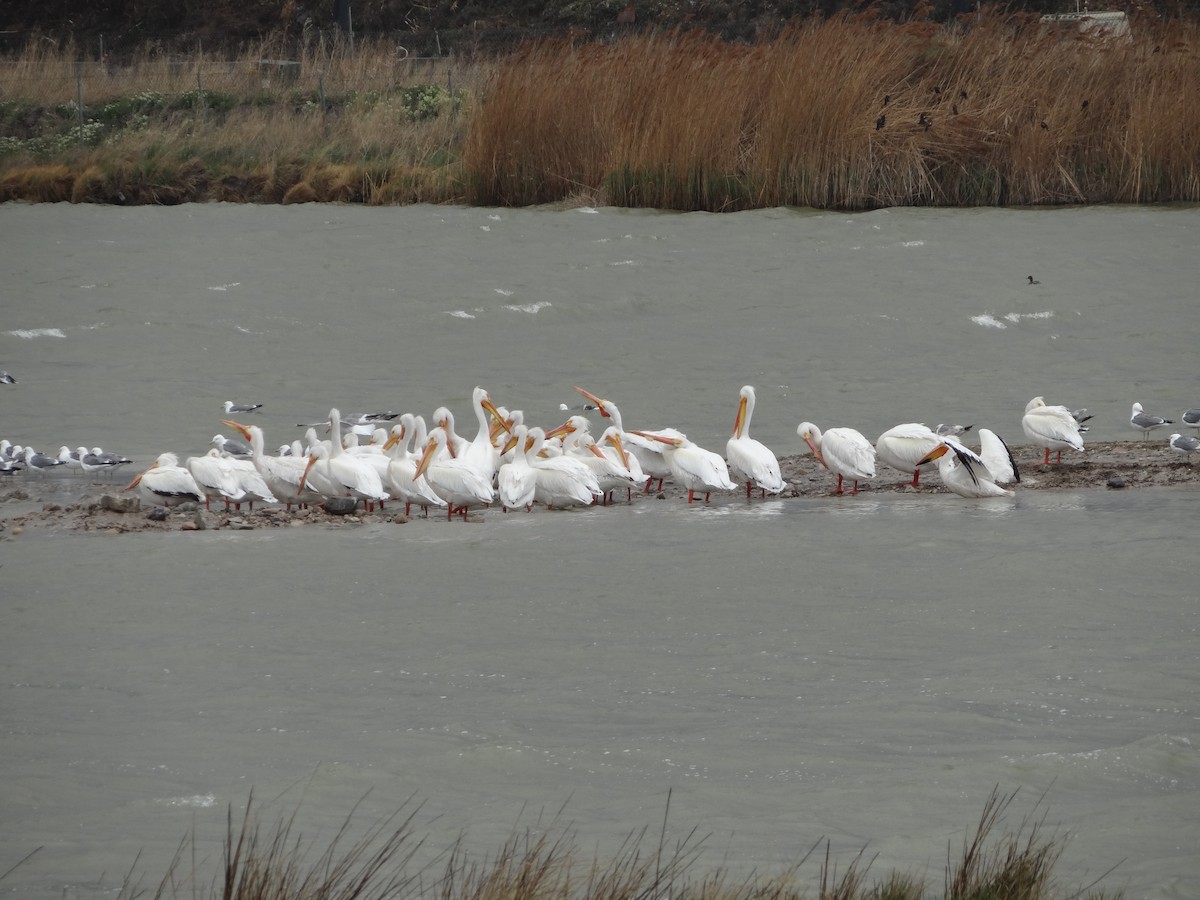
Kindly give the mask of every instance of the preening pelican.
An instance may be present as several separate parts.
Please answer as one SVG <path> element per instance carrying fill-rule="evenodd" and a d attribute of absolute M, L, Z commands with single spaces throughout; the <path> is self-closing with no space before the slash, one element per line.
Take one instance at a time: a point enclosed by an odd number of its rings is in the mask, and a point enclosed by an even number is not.
<path fill-rule="evenodd" d="M 980 456 L 993 480 L 998 484 L 1006 484 L 1020 481 L 1020 474 L 1015 460 L 1006 442 L 990 429 L 982 428 L 978 431 L 980 442 Z"/>
<path fill-rule="evenodd" d="M 1032 399 L 1027 405 L 1021 422 L 1023 431 L 1035 445 L 1044 448 L 1045 452 L 1043 464 L 1048 465 L 1051 450 L 1057 450 L 1057 462 L 1061 464 L 1061 454 L 1064 449 L 1084 450 L 1084 445 L 1080 431 L 1080 425 L 1068 408 L 1061 405 L 1046 405 L 1043 398 L 1039 396 Z"/>
<path fill-rule="evenodd" d="M 857 494 L 859 481 L 875 477 L 875 449 L 865 437 L 855 429 L 843 427 L 832 428 L 823 434 L 818 427 L 809 422 L 802 422 L 797 428 L 797 433 L 811 449 L 815 458 L 838 477 L 835 493 L 842 493 L 843 477 L 855 481 L 851 494 Z"/>
<path fill-rule="evenodd" d="M 757 486 L 764 497 L 766 493 L 779 494 L 786 487 L 776 455 L 763 444 L 749 435 L 750 425 L 756 402 L 755 391 L 752 385 L 745 385 L 739 391 L 739 402 L 732 435 L 725 446 L 729 469 L 738 480 L 745 482 L 747 499 L 751 496 L 752 486 Z"/>
<path fill-rule="evenodd" d="M 138 475 L 127 485 L 126 490 L 138 489 L 140 496 L 151 504 L 167 507 L 175 506 L 188 501 L 199 502 L 205 495 L 188 470 L 178 465 L 178 458 L 174 453 L 166 452 L 159 455 L 154 463 L 147 469 Z"/>
<path fill-rule="evenodd" d="M 239 501 L 244 493 L 241 488 L 229 460 L 223 457 L 217 448 L 213 447 L 205 455 L 189 457 L 185 462 L 185 466 L 204 494 L 205 508 L 210 509 L 211 498 L 223 499 L 227 502 Z"/>
<path fill-rule="evenodd" d="M 602 504 L 610 503 L 612 491 L 624 486 L 627 491 L 627 500 L 631 500 L 633 488 L 643 488 L 649 476 L 642 473 L 635 475 L 630 465 L 637 465 L 636 460 L 625 451 L 616 426 L 609 426 L 602 434 L 599 442 L 589 433 L 587 420 L 579 416 L 574 416 L 567 422 L 568 426 L 578 419 L 584 426 L 571 431 L 563 440 L 564 452 L 577 459 L 590 469 L 600 486 L 602 493 Z"/>
<path fill-rule="evenodd" d="M 877 461 L 906 474 L 912 472 L 912 487 L 919 487 L 920 469 L 917 464 L 941 442 L 941 437 L 922 423 L 904 423 L 889 429 L 880 435 L 875 444 Z"/>
<path fill-rule="evenodd" d="M 561 455 L 547 457 L 539 455 L 546 443 L 546 435 L 542 428 L 534 427 L 526 431 L 526 458 L 536 474 L 535 500 L 550 508 L 577 505 L 590 505 L 603 497 L 603 492 L 596 478 L 588 467 L 574 457 Z"/>
<path fill-rule="evenodd" d="M 1150 432 L 1170 424 L 1174 424 L 1173 420 L 1158 416 L 1145 413 L 1141 403 L 1136 402 L 1132 404 L 1130 423 L 1131 427 L 1143 433 L 1144 439 L 1148 439 Z"/>
<path fill-rule="evenodd" d="M 363 500 L 369 510 L 375 501 L 384 501 L 389 497 L 374 466 L 344 451 L 342 445 L 341 418 L 339 411 L 335 408 L 330 411 L 331 438 L 328 445 L 318 444 L 310 455 L 303 484 L 307 484 L 315 469 L 324 483 L 313 485 L 324 496 L 331 496 L 328 489 L 333 488 L 333 496 L 353 497 Z"/>
<path fill-rule="evenodd" d="M 671 474 L 670 468 L 665 459 L 664 454 L 665 443 L 658 441 L 656 437 L 677 438 L 685 436 L 675 428 L 655 429 L 644 429 L 636 431 L 628 431 L 624 427 L 619 408 L 612 401 L 603 399 L 580 387 L 574 389 L 588 399 L 600 413 L 602 417 L 611 418 L 618 429 L 626 451 L 637 459 L 642 472 L 649 476 L 646 482 L 645 491 L 649 491 L 654 480 L 658 480 L 658 489 L 662 488 L 663 480 Z"/>
<path fill-rule="evenodd" d="M 499 467 L 497 475 L 498 495 L 501 504 L 505 511 L 524 507 L 528 512 L 534 502 L 537 485 L 537 476 L 527 457 L 526 436 L 528 429 L 523 424 L 514 426 L 510 441 L 515 447 L 511 461 L 506 462 Z"/>
<path fill-rule="evenodd" d="M 437 495 L 447 502 L 448 518 L 460 511 L 465 518 L 469 508 L 475 506 L 487 506 L 494 500 L 494 492 L 490 480 L 485 479 L 474 466 L 460 459 L 451 458 L 446 455 L 446 431 L 439 426 L 431 429 L 414 477 L 424 476 Z"/>
<path fill-rule="evenodd" d="M 969 498 L 980 498 L 1013 495 L 1013 491 L 1004 488 L 997 484 L 983 459 L 953 437 L 945 436 L 942 443 L 934 449 L 922 460 L 921 464 L 936 460 L 940 477 L 947 488 L 958 495 Z"/>
<path fill-rule="evenodd" d="M 662 434 L 636 431 L 632 434 L 664 444 L 663 455 L 674 481 L 688 490 L 688 503 L 692 502 L 696 490 L 704 490 L 707 503 L 712 490 L 736 490 L 737 486 L 730 478 L 727 464 L 720 455 L 700 447 L 681 433 L 676 436 L 667 436 Z"/>
<path fill-rule="evenodd" d="M 400 423 L 392 427 L 392 434 L 384 445 L 389 457 L 385 485 L 392 495 L 404 500 L 406 516 L 410 513 L 412 504 L 419 504 L 427 516 L 429 506 L 446 507 L 448 502 L 439 496 L 423 475 L 418 476 L 416 471 L 418 461 L 408 449 L 415 440 L 417 446 L 424 448 L 428 440 L 426 425 L 423 417 L 405 413 L 400 418 Z"/>

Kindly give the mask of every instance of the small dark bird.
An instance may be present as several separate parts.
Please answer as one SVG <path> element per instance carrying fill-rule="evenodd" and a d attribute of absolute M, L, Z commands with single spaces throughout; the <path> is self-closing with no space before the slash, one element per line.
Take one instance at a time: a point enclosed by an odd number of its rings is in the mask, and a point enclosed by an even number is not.
<path fill-rule="evenodd" d="M 0 371 L 0 383 L 7 384 L 16 384 L 18 380 L 6 371 Z"/>
<path fill-rule="evenodd" d="M 942 89 L 938 86 L 934 86 L 930 88 L 930 92 L 936 94 L 940 94 Z"/>
<path fill-rule="evenodd" d="M 968 95 L 966 91 L 964 90 L 960 90 L 959 97 L 961 99 L 968 99 Z"/>
<path fill-rule="evenodd" d="M 1083 110 L 1087 110 L 1089 106 L 1089 101 L 1085 99 L 1082 103 L 1081 108 Z"/>
<path fill-rule="evenodd" d="M 1026 277 L 1028 278 L 1029 285 L 1035 285 L 1040 284 L 1040 281 L 1034 279 L 1032 275 Z"/>
<path fill-rule="evenodd" d="M 958 115 L 960 113 L 956 104 L 952 104 L 952 108 L 951 106 L 953 116 L 954 115 Z"/>
<path fill-rule="evenodd" d="M 885 116 L 881 114 L 877 119 L 875 125 L 875 130 L 880 130 L 885 126 L 886 122 Z"/>
<path fill-rule="evenodd" d="M 931 127 L 932 121 L 925 112 L 920 112 L 918 120 L 918 124 L 923 126 L 926 131 Z"/>
<path fill-rule="evenodd" d="M 883 106 L 887 106 L 890 102 L 891 97 L 889 96 L 891 95 L 885 95 L 883 99 Z"/>
<path fill-rule="evenodd" d="M 1040 127 L 1044 130 L 1048 130 L 1048 125 L 1046 121 L 1042 120 L 1040 124 Z"/>

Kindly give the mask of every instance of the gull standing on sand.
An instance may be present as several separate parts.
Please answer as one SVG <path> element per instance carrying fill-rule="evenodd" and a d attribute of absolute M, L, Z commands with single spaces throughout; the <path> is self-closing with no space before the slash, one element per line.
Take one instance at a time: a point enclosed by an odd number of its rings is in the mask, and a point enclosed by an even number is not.
<path fill-rule="evenodd" d="M 1170 435 L 1169 443 L 1169 447 L 1174 451 L 1187 455 L 1195 452 L 1200 451 L 1200 438 L 1193 436 L 1184 436 L 1178 433 Z"/>
<path fill-rule="evenodd" d="M 1061 454 L 1064 449 L 1084 450 L 1084 445 L 1080 432 L 1080 424 L 1069 409 L 1062 405 L 1047 405 L 1042 396 L 1034 397 L 1026 406 L 1021 424 L 1024 432 L 1036 446 L 1044 448 L 1045 452 L 1043 464 L 1048 466 L 1051 449 L 1057 451 L 1057 462 L 1061 464 Z"/>
<path fill-rule="evenodd" d="M 1172 420 L 1159 416 L 1145 413 L 1141 402 L 1135 402 L 1132 406 L 1130 424 L 1134 429 L 1143 432 L 1144 439 L 1148 439 L 1149 433 L 1153 430 L 1163 427 L 1169 424 L 1174 424 Z"/>

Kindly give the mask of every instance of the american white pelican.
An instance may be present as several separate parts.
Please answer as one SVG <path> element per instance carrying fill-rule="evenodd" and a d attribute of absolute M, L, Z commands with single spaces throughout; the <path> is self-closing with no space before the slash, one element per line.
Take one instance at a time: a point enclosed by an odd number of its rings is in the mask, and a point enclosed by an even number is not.
<path fill-rule="evenodd" d="M 1084 445 L 1080 431 L 1080 426 L 1070 410 L 1061 405 L 1046 405 L 1042 396 L 1034 397 L 1027 405 L 1021 424 L 1024 432 L 1036 446 L 1044 448 L 1045 452 L 1043 464 L 1048 466 L 1050 453 L 1052 449 L 1057 451 L 1057 462 L 1061 464 L 1061 454 L 1064 449 L 1084 450 Z"/>
<path fill-rule="evenodd" d="M 631 500 L 633 488 L 643 488 L 649 477 L 640 471 L 635 475 L 630 465 L 637 466 L 636 458 L 625 452 L 618 430 L 615 425 L 606 428 L 598 443 L 589 432 L 589 423 L 581 416 L 572 416 L 561 429 L 570 429 L 563 440 L 563 449 L 566 454 L 578 459 L 591 470 L 600 486 L 603 495 L 600 501 L 605 505 L 611 501 L 611 493 L 621 486 L 627 489 L 627 500 Z"/>
<path fill-rule="evenodd" d="M 445 450 L 447 437 L 444 429 L 439 426 L 430 431 L 423 453 L 415 472 L 416 477 L 424 475 L 431 487 L 447 503 L 449 519 L 457 512 L 461 512 L 465 518 L 469 507 L 490 505 L 494 498 L 494 491 L 490 480 L 486 480 L 473 465 L 459 459 L 448 457 Z"/>
<path fill-rule="evenodd" d="M 508 428 L 505 419 L 493 404 L 487 391 L 477 385 L 473 390 L 472 407 L 477 419 L 478 429 L 473 440 L 463 445 L 457 455 L 476 467 L 484 477 L 490 481 L 494 480 L 500 461 L 500 452 L 493 443 L 492 438 L 491 423 L 488 418 L 489 413 L 503 430 Z"/>
<path fill-rule="evenodd" d="M 337 488 L 336 495 L 362 499 L 370 511 L 376 501 L 385 501 L 390 496 L 384 489 L 378 472 L 374 466 L 343 451 L 340 412 L 335 408 L 330 411 L 331 438 L 328 445 L 319 445 L 316 454 L 310 457 L 306 471 L 305 484 L 315 466 L 327 482 L 325 488 L 332 486 Z M 325 495 L 326 491 L 319 487 L 319 491 Z"/>
<path fill-rule="evenodd" d="M 528 429 L 522 424 L 514 426 L 510 441 L 514 446 L 514 452 L 511 461 L 503 463 L 499 468 L 497 474 L 498 498 L 504 510 L 524 507 L 528 512 L 534 503 L 537 485 L 537 475 L 527 456 L 526 435 Z"/>
<path fill-rule="evenodd" d="M 991 430 L 982 427 L 978 432 L 980 441 L 980 451 L 979 455 L 992 478 L 997 484 L 1006 484 L 1020 481 L 1020 474 L 1015 460 L 1006 442 Z"/>
<path fill-rule="evenodd" d="M 1183 412 L 1181 416 L 1181 424 L 1200 431 L 1200 407 L 1194 407 Z"/>
<path fill-rule="evenodd" d="M 692 502 L 695 490 L 705 490 L 705 503 L 713 490 L 736 490 L 738 486 L 730 479 L 728 467 L 724 459 L 718 454 L 700 447 L 682 434 L 675 436 L 666 436 L 661 433 L 652 433 L 636 431 L 631 433 L 664 444 L 663 455 L 674 481 L 688 490 L 688 503 Z"/>
<path fill-rule="evenodd" d="M 420 504 L 427 517 L 429 506 L 446 507 L 448 502 L 438 495 L 425 477 L 416 474 L 418 460 L 408 449 L 415 440 L 417 446 L 424 448 L 428 440 L 426 425 L 423 417 L 405 413 L 400 418 L 400 422 L 393 426 L 391 435 L 384 446 L 389 458 L 386 477 L 383 482 L 391 494 L 405 502 L 405 515 L 410 514 L 412 504 Z"/>
<path fill-rule="evenodd" d="M 455 418 L 452 412 L 443 405 L 434 411 L 432 419 L 434 429 L 441 428 L 446 438 L 444 454 L 452 458 L 458 458 L 468 443 L 465 438 L 458 434 L 455 427 Z"/>
<path fill-rule="evenodd" d="M 941 437 L 922 423 L 904 423 L 887 430 L 880 435 L 875 444 L 876 460 L 905 474 L 912 472 L 911 487 L 919 487 L 920 470 L 918 464 L 930 450 L 934 449 L 941 441 Z"/>
<path fill-rule="evenodd" d="M 205 508 L 210 510 L 210 500 L 214 498 L 223 499 L 227 503 L 241 500 L 244 494 L 231 465 L 232 460 L 222 457 L 219 450 L 213 447 L 205 455 L 186 458 L 185 466 L 204 494 Z"/>
<path fill-rule="evenodd" d="M 683 437 L 682 433 L 673 428 L 659 429 L 643 429 L 636 431 L 628 431 L 624 427 L 619 408 L 612 401 L 603 399 L 579 387 L 575 387 L 576 391 L 591 401 L 602 417 L 611 418 L 618 429 L 626 450 L 637 459 L 642 471 L 649 476 L 644 490 L 648 493 L 654 480 L 658 480 L 658 486 L 661 491 L 664 478 L 672 474 L 664 456 L 665 444 L 648 436 L 672 438 Z"/>
<path fill-rule="evenodd" d="M 739 391 L 739 403 L 732 434 L 726 445 L 726 456 L 730 470 L 737 479 L 745 482 L 747 499 L 751 497 L 752 486 L 757 486 L 764 497 L 766 493 L 779 494 L 786 487 L 776 455 L 763 444 L 750 436 L 749 432 L 756 401 L 754 387 L 746 384 Z"/>
<path fill-rule="evenodd" d="M 24 461 L 31 471 L 35 471 L 43 474 L 54 468 L 68 465 L 65 461 L 58 458 L 49 456 L 38 452 L 33 447 L 26 447 L 24 451 Z"/>
<path fill-rule="evenodd" d="M 1170 450 L 1185 454 L 1189 454 L 1200 451 L 1200 438 L 1193 436 L 1184 436 L 1178 433 L 1170 435 L 1169 444 Z"/>
<path fill-rule="evenodd" d="M 539 455 L 546 443 L 546 436 L 543 429 L 534 426 L 526 431 L 526 458 L 536 474 L 535 500 L 550 508 L 577 505 L 590 505 L 603 497 L 603 493 L 595 476 L 588 467 L 577 459 L 566 455 L 546 457 Z"/>
<path fill-rule="evenodd" d="M 928 454 L 920 464 L 937 460 L 939 474 L 946 487 L 953 492 L 967 498 L 980 498 L 1013 495 L 1013 491 L 1004 488 L 996 483 L 983 459 L 953 437 L 945 436 L 942 443 Z"/>
<path fill-rule="evenodd" d="M 252 413 L 262 408 L 263 404 L 255 403 L 238 403 L 231 401 L 224 401 L 225 414 L 228 416 L 237 413 Z"/>
<path fill-rule="evenodd" d="M 823 434 L 818 427 L 809 422 L 802 422 L 797 428 L 797 433 L 811 449 L 815 458 L 830 471 L 838 476 L 835 493 L 842 493 L 843 477 L 855 481 L 851 494 L 858 493 L 858 482 L 875 477 L 875 449 L 865 437 L 855 429 L 843 427 L 832 428 Z"/>
<path fill-rule="evenodd" d="M 1170 424 L 1174 424 L 1173 420 L 1158 416 L 1145 413 L 1141 403 L 1136 402 L 1132 404 L 1130 423 L 1131 427 L 1143 433 L 1144 439 L 1148 439 L 1150 432 Z"/>
<path fill-rule="evenodd" d="M 178 457 L 173 453 L 167 452 L 159 455 L 155 462 L 147 469 L 138 475 L 127 485 L 126 490 L 138 489 L 141 497 L 151 504 L 167 507 L 175 506 L 188 501 L 199 502 L 205 494 L 193 478 L 189 471 L 178 464 Z"/>
<path fill-rule="evenodd" d="M 307 503 L 318 498 L 317 492 L 301 489 L 301 484 L 308 461 L 302 455 L 269 456 L 264 453 L 264 437 L 261 429 L 258 425 L 244 426 L 232 420 L 222 420 L 222 424 L 240 432 L 249 444 L 252 452 L 251 461 L 262 478 L 271 494 L 284 502 L 289 510 L 293 503 Z"/>

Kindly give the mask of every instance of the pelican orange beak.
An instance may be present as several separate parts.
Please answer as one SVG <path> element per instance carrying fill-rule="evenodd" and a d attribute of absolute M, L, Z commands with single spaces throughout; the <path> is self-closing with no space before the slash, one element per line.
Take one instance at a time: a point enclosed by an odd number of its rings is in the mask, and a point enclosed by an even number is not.
<path fill-rule="evenodd" d="M 231 420 L 226 419 L 224 420 L 220 420 L 224 426 L 237 430 L 242 435 L 245 440 L 250 440 L 251 436 L 248 427 Z"/>
<path fill-rule="evenodd" d="M 413 481 L 415 481 L 423 475 L 428 468 L 435 455 L 437 448 L 437 441 L 431 438 L 427 443 L 425 450 L 414 474 Z"/>
<path fill-rule="evenodd" d="M 568 419 L 568 421 L 557 427 L 546 432 L 545 436 L 547 440 L 563 434 L 572 433 L 575 429 Z"/>
<path fill-rule="evenodd" d="M 311 455 L 298 485 L 298 492 L 303 492 L 306 486 L 308 476 L 311 469 L 315 464 L 319 457 L 315 455 Z"/>
<path fill-rule="evenodd" d="M 405 431 L 403 426 L 400 426 L 399 430 L 392 433 L 384 444 L 383 447 L 384 451 L 389 450 L 405 437 Z"/>
<path fill-rule="evenodd" d="M 590 401 L 597 407 L 603 417 L 607 418 L 611 418 L 605 406 L 605 401 L 594 394 L 580 387 L 576 386 L 574 389 Z"/>
<path fill-rule="evenodd" d="M 486 396 L 482 399 L 481 404 L 491 415 L 495 421 L 499 423 L 502 428 L 507 432 L 509 428 L 504 416 L 500 413 L 491 400 L 490 396 Z"/>
<path fill-rule="evenodd" d="M 627 470 L 631 471 L 628 460 L 628 455 L 620 436 L 616 434 L 611 434 L 607 440 L 616 450 L 623 464 Z"/>
<path fill-rule="evenodd" d="M 741 397 L 740 399 L 733 429 L 733 438 L 739 438 L 742 436 L 741 431 L 744 426 L 744 422 L 748 401 L 746 397 Z"/>
<path fill-rule="evenodd" d="M 671 446 L 680 446 L 683 442 L 678 438 L 673 438 L 634 430 L 629 432 L 647 439 L 656 441 Z"/>
<path fill-rule="evenodd" d="M 945 455 L 950 449 L 948 444 L 942 443 L 923 457 L 916 465 L 919 466 L 929 463 Z"/>
<path fill-rule="evenodd" d="M 124 490 L 131 490 L 139 485 L 144 475 L 152 469 L 157 468 L 159 464 L 157 461 L 146 469 L 136 475 L 134 479 L 128 484 Z"/>

